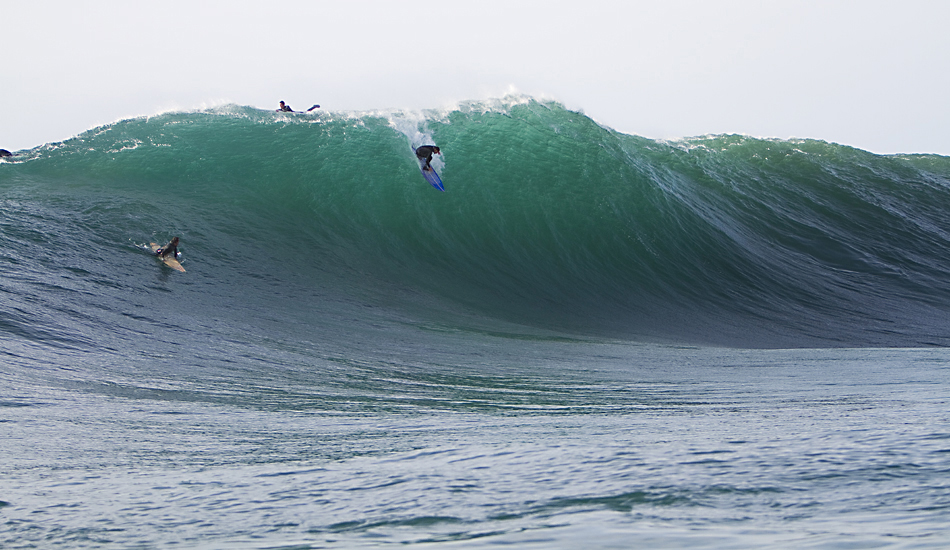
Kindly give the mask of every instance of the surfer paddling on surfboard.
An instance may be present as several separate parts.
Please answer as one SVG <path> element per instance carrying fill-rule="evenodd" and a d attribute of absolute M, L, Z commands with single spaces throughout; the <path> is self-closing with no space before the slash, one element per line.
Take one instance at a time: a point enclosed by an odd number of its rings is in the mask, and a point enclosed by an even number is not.
<path fill-rule="evenodd" d="M 424 171 L 432 171 L 431 162 L 433 154 L 441 154 L 439 147 L 431 145 L 424 145 L 419 147 L 415 151 L 416 155 L 420 162 L 424 160 L 425 163 L 422 169 Z"/>
<path fill-rule="evenodd" d="M 155 250 L 155 255 L 160 258 L 164 259 L 169 258 L 173 259 L 177 259 L 179 253 L 177 247 L 179 241 L 179 237 L 174 237 L 168 244 Z"/>
<path fill-rule="evenodd" d="M 283 112 L 295 112 L 292 108 L 283 101 L 279 101 L 279 107 L 276 111 Z M 320 105 L 316 104 L 306 110 L 309 112 L 314 110 L 320 108 Z"/>
<path fill-rule="evenodd" d="M 186 272 L 177 259 L 180 253 L 177 248 L 179 241 L 179 237 L 174 237 L 169 243 L 161 247 L 156 243 L 148 243 L 153 254 L 167 266 L 181 272 Z"/>

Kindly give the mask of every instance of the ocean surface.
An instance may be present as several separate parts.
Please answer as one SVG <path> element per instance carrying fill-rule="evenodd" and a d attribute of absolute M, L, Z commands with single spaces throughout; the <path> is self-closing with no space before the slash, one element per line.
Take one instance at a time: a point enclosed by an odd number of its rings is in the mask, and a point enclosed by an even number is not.
<path fill-rule="evenodd" d="M 427 111 L 281 113 L 236 105 L 123 120 L 0 161 L 0 548 L 215 549 L 424 548 L 610 549 L 615 548 L 948 548 L 950 536 L 950 158 L 932 155 L 880 155 L 817 140 L 777 140 L 725 134 L 664 142 L 616 132 L 556 103 L 515 96 Z M 428 142 L 442 147 L 433 163 L 446 185 L 444 194 L 425 183 L 411 149 Z M 185 274 L 168 269 L 144 250 L 178 235 Z"/>

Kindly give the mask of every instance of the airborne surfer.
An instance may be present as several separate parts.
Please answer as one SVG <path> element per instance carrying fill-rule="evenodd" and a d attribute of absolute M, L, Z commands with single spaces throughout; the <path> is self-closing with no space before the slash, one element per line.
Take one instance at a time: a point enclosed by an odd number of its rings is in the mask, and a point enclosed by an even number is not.
<path fill-rule="evenodd" d="M 429 172 L 432 168 L 430 163 L 432 159 L 433 154 L 441 154 L 439 147 L 431 145 L 423 145 L 414 150 L 419 161 L 426 161 L 422 169 Z"/>
<path fill-rule="evenodd" d="M 166 245 L 155 250 L 155 255 L 163 259 L 170 257 L 173 259 L 177 259 L 179 253 L 177 247 L 180 238 L 176 236 Z"/>

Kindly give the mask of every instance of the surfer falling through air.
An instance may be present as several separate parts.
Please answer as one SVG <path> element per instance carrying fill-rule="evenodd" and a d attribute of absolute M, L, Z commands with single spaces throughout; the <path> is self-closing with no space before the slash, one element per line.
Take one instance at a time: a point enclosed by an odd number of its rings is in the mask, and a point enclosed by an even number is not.
<path fill-rule="evenodd" d="M 417 148 L 415 151 L 417 157 L 420 161 L 424 160 L 425 163 L 422 169 L 425 171 L 432 171 L 431 162 L 433 154 L 441 154 L 439 147 L 431 145 L 424 145 Z"/>
<path fill-rule="evenodd" d="M 432 154 L 441 154 L 439 147 L 432 145 L 424 145 L 414 149 L 418 161 L 419 161 L 423 177 L 434 187 L 439 190 L 444 192 L 445 188 L 437 172 L 431 165 Z"/>

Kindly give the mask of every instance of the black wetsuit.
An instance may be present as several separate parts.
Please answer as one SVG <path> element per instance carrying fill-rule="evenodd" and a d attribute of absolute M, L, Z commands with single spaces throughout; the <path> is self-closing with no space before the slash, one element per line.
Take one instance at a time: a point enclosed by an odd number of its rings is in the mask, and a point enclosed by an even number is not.
<path fill-rule="evenodd" d="M 13 156 L 11 152 L 5 149 L 0 149 L 0 157 L 9 157 Z"/>
<path fill-rule="evenodd" d="M 415 150 L 416 156 L 421 160 L 425 160 L 425 168 L 431 168 L 430 163 L 432 159 L 433 154 L 436 153 L 436 147 L 431 145 L 424 145 L 419 147 Z"/>
<path fill-rule="evenodd" d="M 177 244 L 175 240 L 173 240 L 164 247 L 157 249 L 155 253 L 157 257 L 165 258 L 170 256 L 174 259 L 177 258 L 178 252 L 177 248 Z"/>
<path fill-rule="evenodd" d="M 294 112 L 290 106 L 289 105 L 285 105 L 279 109 L 279 111 L 286 112 Z"/>

